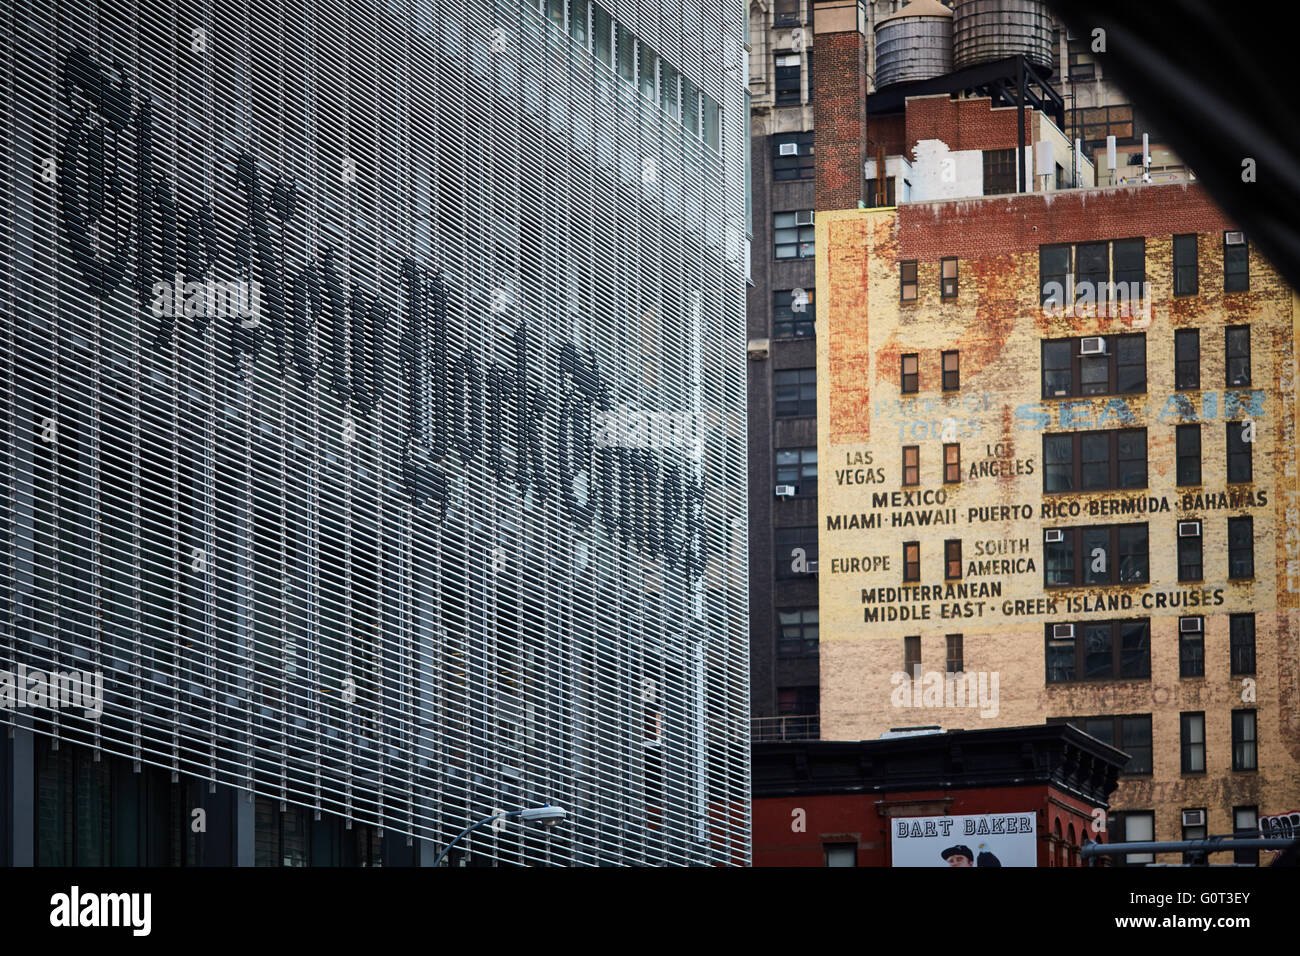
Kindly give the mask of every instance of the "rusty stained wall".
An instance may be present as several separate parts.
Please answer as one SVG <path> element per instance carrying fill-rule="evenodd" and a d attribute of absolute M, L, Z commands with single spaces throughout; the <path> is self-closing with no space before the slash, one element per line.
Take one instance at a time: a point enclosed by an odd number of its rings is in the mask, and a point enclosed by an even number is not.
<path fill-rule="evenodd" d="M 1261 815 L 1300 806 L 1300 722 L 1297 715 L 1297 599 L 1300 595 L 1300 499 L 1296 492 L 1296 298 L 1272 268 L 1252 251 L 1249 293 L 1223 294 L 1222 230 L 1233 227 L 1196 186 L 1142 188 L 991 199 L 819 214 L 817 224 L 819 485 L 822 729 L 824 739 L 874 738 L 892 727 L 937 724 L 949 729 L 1041 723 L 1048 717 L 1150 713 L 1153 720 L 1154 775 L 1122 777 L 1113 809 L 1155 809 L 1158 839 L 1181 836 L 1179 808 L 1207 807 L 1210 832 L 1230 831 L 1233 806 L 1256 805 Z M 1039 243 L 1144 237 L 1152 313 L 1144 317 L 1046 316 L 1039 305 Z M 1145 331 L 1148 393 L 1110 398 L 1042 401 L 1040 341 L 1051 337 Z M 1141 521 L 1149 524 L 1149 584 L 1049 591 L 1044 584 L 1043 529 Z M 1148 489 L 1071 495 L 1043 494 L 1042 435 L 1118 427 L 1148 428 Z M 1136 618 L 1151 620 L 1151 678 L 1047 685 L 1044 623 Z M 897 707 L 906 634 L 922 636 L 922 670 L 943 673 L 950 633 L 963 634 L 965 671 L 998 673 L 998 707 Z M 964 595 L 891 595 L 874 589 L 903 587 L 902 541 L 921 542 L 921 586 L 945 587 L 944 540 L 962 540 Z M 1229 612 L 1256 612 L 1257 665 L 1253 692 L 1229 672 Z M 1202 421 L 1203 485 L 1195 489 L 1176 488 L 1174 426 Z M 1252 484 L 1227 486 L 1226 421 L 1256 420 Z M 1227 575 L 1227 518 L 1252 515 L 1256 541 L 1254 580 L 1230 581 Z M 1253 389 L 1226 389 L 1223 327 L 1251 324 Z M 1259 772 L 1232 772 L 1230 710 L 1247 707 L 1258 710 Z M 1201 329 L 1201 392 L 1174 392 L 1174 329 Z M 1204 584 L 1177 581 L 1176 522 L 1204 520 Z M 1205 678 L 1179 678 L 1178 616 L 1205 613 Z M 1172 296 L 1172 235 L 1198 232 L 1199 296 Z M 1180 712 L 1206 711 L 1207 773 L 1180 774 Z M 941 447 L 946 428 L 961 446 L 961 483 L 943 483 Z M 959 256 L 959 295 L 954 301 L 939 299 L 939 258 Z M 899 303 L 899 260 L 919 261 L 919 300 Z M 941 391 L 940 351 L 961 351 L 961 390 Z M 920 393 L 900 395 L 900 355 L 920 353 Z M 900 451 L 906 443 L 920 446 L 920 486 L 903 488 Z M 1080 508 L 1078 517 L 1044 518 L 1044 503 Z M 1147 510 L 1113 517 L 1092 512 L 1130 503 Z M 1127 609 L 1091 609 L 1096 600 L 1129 604 Z"/>

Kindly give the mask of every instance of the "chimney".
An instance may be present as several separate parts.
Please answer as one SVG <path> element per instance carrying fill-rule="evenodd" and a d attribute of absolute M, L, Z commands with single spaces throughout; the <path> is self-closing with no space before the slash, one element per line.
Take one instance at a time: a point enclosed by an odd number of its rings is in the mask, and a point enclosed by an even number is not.
<path fill-rule="evenodd" d="M 865 13 L 861 0 L 814 0 L 813 87 L 815 162 L 815 210 L 858 209 L 865 197 L 864 165 L 866 157 L 865 99 L 866 93 L 866 64 Z"/>

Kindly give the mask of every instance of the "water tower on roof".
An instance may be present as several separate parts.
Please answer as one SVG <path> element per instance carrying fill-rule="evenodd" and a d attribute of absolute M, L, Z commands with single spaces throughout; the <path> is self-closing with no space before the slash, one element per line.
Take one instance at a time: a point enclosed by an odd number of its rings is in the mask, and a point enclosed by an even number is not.
<path fill-rule="evenodd" d="M 953 13 L 954 65 L 958 69 L 1021 55 L 1034 64 L 1047 68 L 1052 65 L 1052 20 L 1046 5 L 1038 0 L 957 0 Z"/>
<path fill-rule="evenodd" d="M 936 0 L 913 0 L 896 13 L 878 22 L 875 27 L 875 81 L 877 89 L 899 83 L 930 79 L 953 71 L 953 11 Z"/>

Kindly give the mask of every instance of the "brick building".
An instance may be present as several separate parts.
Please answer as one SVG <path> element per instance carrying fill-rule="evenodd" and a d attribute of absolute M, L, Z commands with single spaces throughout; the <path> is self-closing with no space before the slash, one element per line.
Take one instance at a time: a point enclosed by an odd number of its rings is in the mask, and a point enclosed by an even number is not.
<path fill-rule="evenodd" d="M 1068 721 L 1130 756 L 1113 801 L 1112 839 L 1176 839 L 1254 827 L 1255 818 L 1300 804 L 1300 716 L 1296 710 L 1300 577 L 1300 512 L 1296 505 L 1296 295 L 1196 184 L 1060 191 L 819 213 L 817 222 L 818 438 L 822 471 L 819 519 L 822 735 L 827 739 L 857 741 L 901 724 L 932 723 L 951 729 Z"/>
<path fill-rule="evenodd" d="M 1067 726 L 1040 726 L 910 735 L 881 740 L 760 743 L 754 744 L 753 859 L 755 866 L 897 866 L 917 863 L 895 857 L 896 835 L 917 831 L 926 818 L 953 818 L 952 839 L 934 845 L 940 850 L 951 844 L 966 846 L 977 855 L 983 835 L 965 836 L 961 824 L 971 819 L 970 831 L 977 831 L 979 820 L 1011 818 L 1027 831 L 1032 849 L 1027 859 L 1004 859 L 1001 865 L 1078 866 L 1084 841 L 1111 842 L 1098 825 L 1125 755 Z M 928 865 L 945 865 L 936 855 Z"/>

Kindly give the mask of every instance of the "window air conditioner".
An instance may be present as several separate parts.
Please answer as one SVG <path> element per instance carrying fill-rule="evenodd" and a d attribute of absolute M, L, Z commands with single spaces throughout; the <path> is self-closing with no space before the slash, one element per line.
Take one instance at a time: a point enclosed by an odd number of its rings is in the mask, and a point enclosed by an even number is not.
<path fill-rule="evenodd" d="M 803 226 L 812 225 L 814 221 L 814 214 L 812 210 L 807 210 L 803 211 L 799 211 L 795 213 L 795 222 L 797 226 Z"/>
<path fill-rule="evenodd" d="M 807 567 L 808 573 L 813 574 L 818 574 L 818 561 L 815 560 L 807 562 Z"/>
<path fill-rule="evenodd" d="M 1241 245 L 1245 243 L 1244 231 L 1228 231 L 1225 236 L 1225 245 Z"/>
<path fill-rule="evenodd" d="M 1050 529 L 1045 531 L 1044 536 L 1045 543 L 1062 543 L 1064 539 L 1063 529 Z"/>
<path fill-rule="evenodd" d="M 1201 523 L 1198 521 L 1182 521 L 1178 523 L 1178 537 L 1201 537 Z"/>
<path fill-rule="evenodd" d="M 1180 633 L 1199 633 L 1203 631 L 1203 620 L 1199 617 L 1182 617 L 1179 622 L 1179 629 Z"/>
<path fill-rule="evenodd" d="M 775 485 L 775 495 L 778 497 L 792 497 L 796 495 L 797 491 L 796 486 L 786 485 Z"/>
<path fill-rule="evenodd" d="M 783 143 L 779 144 L 779 156 L 793 156 L 798 155 L 798 143 L 792 142 L 788 143 Z"/>
<path fill-rule="evenodd" d="M 1199 827 L 1205 825 L 1206 813 L 1202 808 L 1195 810 L 1182 810 L 1182 825 L 1185 827 Z"/>
<path fill-rule="evenodd" d="M 1075 629 L 1073 624 L 1054 624 L 1052 632 L 1053 640 L 1073 640 L 1075 635 Z"/>
<path fill-rule="evenodd" d="M 1081 355 L 1086 356 L 1107 354 L 1105 338 L 1101 337 L 1084 337 L 1081 341 Z"/>

